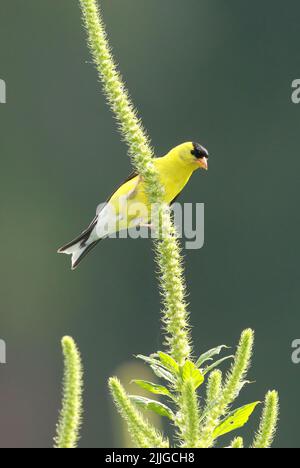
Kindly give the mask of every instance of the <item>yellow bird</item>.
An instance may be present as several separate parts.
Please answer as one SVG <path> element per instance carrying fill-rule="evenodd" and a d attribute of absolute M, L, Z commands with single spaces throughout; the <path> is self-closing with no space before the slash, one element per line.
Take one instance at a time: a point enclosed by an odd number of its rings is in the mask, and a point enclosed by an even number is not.
<path fill-rule="evenodd" d="M 58 252 L 72 255 L 72 269 L 74 270 L 91 249 L 95 247 L 99 241 L 116 233 L 127 230 L 133 227 L 146 226 L 151 222 L 151 208 L 148 204 L 143 180 L 137 173 L 133 173 L 113 194 L 105 204 L 99 206 L 95 217 L 87 229 L 78 237 L 68 244 L 59 249 Z M 154 160 L 160 179 L 165 191 L 164 202 L 171 205 L 176 200 L 194 172 L 200 168 L 208 170 L 208 151 L 198 143 L 188 142 L 178 146 L 173 149 L 165 156 Z"/>

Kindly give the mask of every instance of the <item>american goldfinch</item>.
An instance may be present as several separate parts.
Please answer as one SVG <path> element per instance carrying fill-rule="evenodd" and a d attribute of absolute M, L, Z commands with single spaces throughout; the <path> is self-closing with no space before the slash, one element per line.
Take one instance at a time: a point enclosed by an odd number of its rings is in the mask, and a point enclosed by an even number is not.
<path fill-rule="evenodd" d="M 133 173 L 113 194 L 108 200 L 106 204 L 99 206 L 95 217 L 87 229 L 78 237 L 71 242 L 59 249 L 57 253 L 64 253 L 72 256 L 72 269 L 74 270 L 89 251 L 93 249 L 99 241 L 113 234 L 127 230 L 133 227 L 145 226 L 151 221 L 151 217 L 143 180 L 137 173 Z M 171 205 L 177 198 L 188 182 L 193 173 L 199 169 L 208 170 L 208 152 L 204 147 L 197 143 L 187 142 L 176 147 L 163 157 L 154 160 L 160 179 L 160 181 L 164 188 L 164 202 Z"/>

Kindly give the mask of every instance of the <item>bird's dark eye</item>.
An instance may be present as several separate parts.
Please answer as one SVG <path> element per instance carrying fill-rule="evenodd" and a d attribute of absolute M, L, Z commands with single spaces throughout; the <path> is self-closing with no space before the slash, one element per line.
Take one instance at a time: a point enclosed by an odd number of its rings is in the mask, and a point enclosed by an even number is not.
<path fill-rule="evenodd" d="M 208 151 L 202 146 L 198 143 L 193 143 L 193 145 L 194 149 L 191 152 L 191 154 L 195 156 L 198 159 L 207 158 L 208 160 L 209 155 Z"/>

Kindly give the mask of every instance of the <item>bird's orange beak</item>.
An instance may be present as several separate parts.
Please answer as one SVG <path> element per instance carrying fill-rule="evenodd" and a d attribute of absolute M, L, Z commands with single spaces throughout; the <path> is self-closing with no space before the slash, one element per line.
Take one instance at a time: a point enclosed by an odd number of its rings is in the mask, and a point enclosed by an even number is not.
<path fill-rule="evenodd" d="M 201 168 L 207 171 L 208 169 L 208 159 L 205 157 L 202 158 L 197 161 L 197 163 L 199 166 Z"/>

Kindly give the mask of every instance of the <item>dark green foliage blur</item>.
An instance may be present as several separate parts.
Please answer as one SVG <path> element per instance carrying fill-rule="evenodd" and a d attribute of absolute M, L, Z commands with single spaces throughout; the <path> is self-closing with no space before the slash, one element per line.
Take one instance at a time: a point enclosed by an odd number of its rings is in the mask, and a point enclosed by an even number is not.
<path fill-rule="evenodd" d="M 161 347 L 159 301 L 155 278 L 151 243 L 147 241 L 113 240 L 103 242 L 82 264 L 78 271 L 71 273 L 69 257 L 56 255 L 57 248 L 77 235 L 93 217 L 96 207 L 131 170 L 125 147 L 116 131 L 114 121 L 106 106 L 86 44 L 77 0 L 0 0 L 0 77 L 7 83 L 7 105 L 0 105 L 1 268 L 0 295 L 0 337 L 7 342 L 7 365 L 0 367 L 0 447 L 51 447 L 60 403 L 62 366 L 60 339 L 65 334 L 72 335 L 81 349 L 85 370 L 85 414 L 81 447 L 109 447 L 121 445 L 106 385 L 107 378 L 136 353 L 149 354 Z M 300 336 L 299 295 L 299 131 L 300 107 L 291 103 L 291 82 L 299 76 L 299 1 L 245 2 L 234 0 L 102 0 L 105 19 L 117 60 L 159 155 L 182 141 L 195 140 L 208 147 L 211 155 L 209 174 L 195 174 L 181 201 L 206 202 L 206 244 L 203 250 L 185 252 L 187 278 L 189 285 L 195 355 L 221 343 L 235 345 L 243 328 L 251 327 L 256 330 L 255 359 L 249 377 L 257 383 L 246 388 L 240 398 L 240 404 L 262 398 L 269 387 L 278 389 L 281 397 L 281 420 L 275 446 L 300 447 L 298 425 L 300 382 L 300 367 L 291 363 L 291 342 Z M 259 411 L 244 431 L 246 438 L 256 428 Z M 127 380 L 141 376 L 130 374 Z"/>

